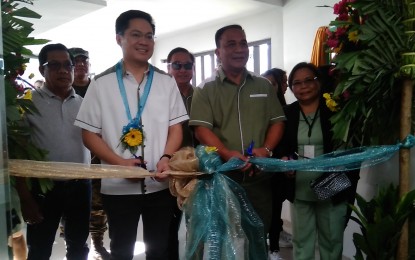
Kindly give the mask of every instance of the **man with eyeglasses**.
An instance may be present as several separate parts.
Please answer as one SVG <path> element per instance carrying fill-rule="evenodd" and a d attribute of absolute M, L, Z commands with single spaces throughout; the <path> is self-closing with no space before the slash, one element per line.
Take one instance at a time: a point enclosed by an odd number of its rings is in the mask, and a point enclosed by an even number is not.
<path fill-rule="evenodd" d="M 269 229 L 272 213 L 272 206 L 271 173 L 265 173 L 261 172 L 248 162 L 249 156 L 262 157 L 272 157 L 272 151 L 280 141 L 283 133 L 285 117 L 281 106 L 277 98 L 276 92 L 268 80 L 247 71 L 246 66 L 249 55 L 249 50 L 244 29 L 239 25 L 228 25 L 218 30 L 215 35 L 216 50 L 215 51 L 220 63 L 215 76 L 207 80 L 195 89 L 192 103 L 192 107 L 189 125 L 194 126 L 196 136 L 202 144 L 216 147 L 220 156 L 225 162 L 234 157 L 247 162 L 241 170 L 227 173 L 226 175 L 241 185 L 244 189 L 250 202 L 264 224 L 264 235 Z M 254 147 L 250 152 L 248 147 Z"/>
<path fill-rule="evenodd" d="M 90 85 L 75 122 L 82 129 L 84 144 L 100 159 L 102 164 L 108 164 L 137 167 L 145 166 L 155 176 L 137 179 L 126 179 L 118 178 L 101 180 L 101 191 L 104 207 L 108 217 L 111 259 L 133 259 L 138 225 L 141 217 L 143 222 L 143 236 L 146 249 L 146 259 L 163 260 L 169 259 L 169 231 L 176 199 L 170 193 L 165 171 L 169 169 L 169 160 L 172 154 L 179 149 L 182 141 L 182 122 L 188 120 L 188 116 L 175 81 L 171 76 L 155 67 L 148 62 L 154 51 L 154 42 L 155 24 L 150 14 L 137 10 L 130 10 L 121 14 L 116 20 L 115 26 L 117 43 L 122 49 L 123 57 L 121 61 L 92 79 Z"/>
<path fill-rule="evenodd" d="M 72 86 L 74 75 L 73 57 L 65 46 L 61 44 L 48 44 L 43 47 L 39 54 L 39 71 L 45 79 L 45 84 L 39 89 L 32 92 L 32 100 L 39 113 L 25 113 L 25 119 L 28 125 L 33 131 L 31 137 L 34 143 L 44 150 L 48 151 L 47 160 L 57 162 L 90 163 L 90 153 L 82 143 L 82 131 L 73 124 L 82 102 L 82 97 L 76 94 Z M 24 220 L 27 222 L 28 260 L 50 259 L 57 228 L 58 229 L 60 218 L 65 218 L 66 260 L 87 260 L 89 250 L 86 242 L 89 234 L 89 224 L 91 201 L 91 180 L 64 179 L 53 179 L 53 187 L 45 193 L 42 192 L 38 182 L 30 180 L 32 187 L 29 191 L 25 178 L 18 178 L 16 188 L 19 193 Z"/>
<path fill-rule="evenodd" d="M 190 84 L 194 74 L 194 65 L 195 59 L 194 55 L 190 53 L 187 49 L 181 47 L 177 47 L 170 51 L 167 57 L 167 63 L 168 73 L 173 76 L 177 84 L 183 100 L 187 113 L 190 114 L 191 105 L 193 93 L 193 86 Z M 182 124 L 183 128 L 183 139 L 181 147 L 189 146 L 194 147 L 199 143 L 194 137 L 193 131 L 188 125 L 188 121 L 186 121 Z"/>
<path fill-rule="evenodd" d="M 167 57 L 167 65 L 168 73 L 173 76 L 177 84 L 188 114 L 190 114 L 191 105 L 193 93 L 193 86 L 190 84 L 194 74 L 194 66 L 195 56 L 186 49 L 181 47 L 177 47 L 170 51 Z M 176 204 L 173 220 L 173 224 L 170 231 L 170 260 L 179 260 L 179 248 L 178 233 L 182 216 L 182 212 Z M 188 121 L 182 122 L 183 132 L 183 139 L 181 147 L 191 146 L 189 147 L 196 147 L 199 143 L 195 137 L 193 131 L 189 126 Z"/>

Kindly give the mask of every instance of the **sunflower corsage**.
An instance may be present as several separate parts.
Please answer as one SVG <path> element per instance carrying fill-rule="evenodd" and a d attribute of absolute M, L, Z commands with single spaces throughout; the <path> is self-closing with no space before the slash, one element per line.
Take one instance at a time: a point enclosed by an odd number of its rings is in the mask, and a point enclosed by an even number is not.
<path fill-rule="evenodd" d="M 126 150 L 128 149 L 132 154 L 136 153 L 138 148 L 142 143 L 144 139 L 144 136 L 142 127 L 138 124 L 137 120 L 132 120 L 128 125 L 124 126 L 122 131 L 122 135 L 120 139 L 120 143 L 123 149 Z"/>

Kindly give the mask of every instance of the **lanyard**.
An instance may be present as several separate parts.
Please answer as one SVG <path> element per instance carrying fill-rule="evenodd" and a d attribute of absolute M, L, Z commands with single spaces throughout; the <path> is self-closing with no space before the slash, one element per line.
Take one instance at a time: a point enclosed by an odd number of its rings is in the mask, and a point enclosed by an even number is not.
<path fill-rule="evenodd" d="M 318 116 L 319 112 L 319 107 L 318 107 L 314 116 L 311 123 L 308 120 L 306 116 L 301 108 L 300 109 L 302 116 L 309 128 L 308 131 L 308 138 L 310 139 L 312 133 L 312 129 L 315 122 Z"/>
<path fill-rule="evenodd" d="M 139 101 L 137 114 L 135 118 L 133 119 L 137 121 L 138 122 L 142 121 L 141 120 L 141 116 L 145 105 L 150 91 L 153 78 L 154 70 L 153 66 L 149 63 L 149 72 L 147 81 L 145 85 L 143 95 L 140 99 Z M 132 121 L 132 118 L 129 106 L 124 83 L 122 77 L 122 61 L 119 61 L 116 66 L 116 72 L 120 93 L 123 100 L 124 106 L 126 111 L 127 117 L 129 121 Z"/>

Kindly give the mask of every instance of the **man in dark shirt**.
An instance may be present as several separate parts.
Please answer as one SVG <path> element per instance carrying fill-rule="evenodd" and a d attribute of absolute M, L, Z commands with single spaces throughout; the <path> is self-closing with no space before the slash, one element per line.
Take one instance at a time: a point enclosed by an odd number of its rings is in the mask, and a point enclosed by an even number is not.
<path fill-rule="evenodd" d="M 194 66 L 195 56 L 186 49 L 181 47 L 177 47 L 170 51 L 167 57 L 168 69 L 168 73 L 174 77 L 182 97 L 187 113 L 190 114 L 191 105 L 193 93 L 193 86 L 190 84 L 194 74 Z M 170 256 L 170 260 L 179 260 L 179 249 L 178 232 L 180 225 L 182 215 L 182 211 L 176 206 L 173 217 L 170 233 L 170 242 L 169 246 Z M 195 147 L 199 144 L 192 130 L 189 126 L 188 121 L 182 122 L 183 132 L 183 138 L 181 147 L 187 147 L 185 146 Z"/>
<path fill-rule="evenodd" d="M 92 179 L 92 201 L 91 208 L 90 231 L 94 252 L 96 259 L 109 259 L 110 256 L 103 244 L 103 240 L 104 234 L 107 229 L 107 218 L 103 208 L 100 191 L 101 187 L 101 179 Z M 69 50 L 74 57 L 74 78 L 73 87 L 80 96 L 84 97 L 91 81 L 90 76 L 90 71 L 89 52 L 81 48 L 75 47 Z M 100 164 L 99 159 L 93 155 L 91 163 L 96 164 Z"/>
<path fill-rule="evenodd" d="M 89 56 L 89 52 L 81 48 L 71 48 L 69 50 L 74 57 L 74 66 L 75 64 L 74 71 L 74 81 L 72 86 L 75 90 L 77 94 L 83 97 L 84 97 L 90 83 L 89 71 L 90 69 Z"/>
<path fill-rule="evenodd" d="M 193 93 L 193 86 L 190 84 L 194 74 L 194 68 L 195 56 L 186 49 L 181 47 L 177 47 L 170 51 L 167 57 L 168 69 L 168 73 L 174 77 L 177 84 L 183 100 L 185 106 L 188 114 L 190 114 L 191 105 Z M 181 147 L 189 146 L 193 147 L 197 146 L 198 142 L 194 137 L 194 134 L 192 130 L 189 126 L 187 120 L 182 124 L 183 128 L 183 139 Z"/>

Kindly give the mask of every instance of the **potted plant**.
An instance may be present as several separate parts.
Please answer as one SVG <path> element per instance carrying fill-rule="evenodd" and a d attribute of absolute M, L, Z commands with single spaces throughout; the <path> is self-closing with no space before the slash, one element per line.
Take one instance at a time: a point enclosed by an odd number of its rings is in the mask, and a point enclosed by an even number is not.
<path fill-rule="evenodd" d="M 411 191 L 401 198 L 399 195 L 399 189 L 395 186 L 391 185 L 388 187 L 380 190 L 378 194 L 373 199 L 367 201 L 357 194 L 357 203 L 358 207 L 351 205 L 352 210 L 356 213 L 357 217 L 352 216 L 351 218 L 360 225 L 361 234 L 357 233 L 353 233 L 353 239 L 356 249 L 355 259 L 360 260 L 366 259 L 371 260 L 386 260 L 395 259 L 398 245 L 403 225 L 410 215 L 415 215 L 415 190 Z"/>

